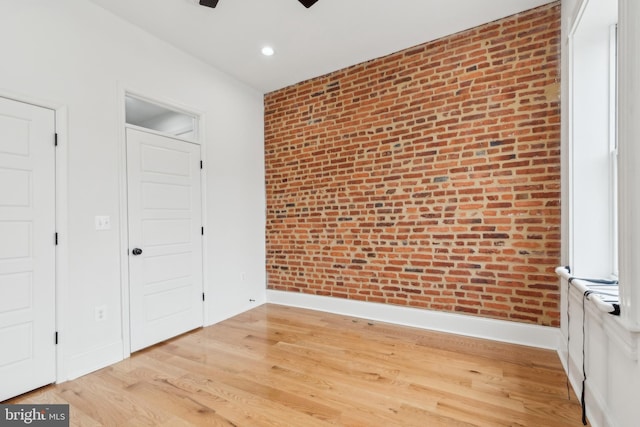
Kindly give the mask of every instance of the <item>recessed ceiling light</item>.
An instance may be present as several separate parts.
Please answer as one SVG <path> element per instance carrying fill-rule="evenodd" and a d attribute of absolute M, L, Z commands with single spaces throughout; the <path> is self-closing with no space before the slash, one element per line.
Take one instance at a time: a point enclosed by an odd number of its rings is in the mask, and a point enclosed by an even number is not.
<path fill-rule="evenodd" d="M 270 56 L 274 55 L 275 51 L 274 50 L 271 46 L 266 46 L 262 48 L 261 53 L 265 56 Z"/>

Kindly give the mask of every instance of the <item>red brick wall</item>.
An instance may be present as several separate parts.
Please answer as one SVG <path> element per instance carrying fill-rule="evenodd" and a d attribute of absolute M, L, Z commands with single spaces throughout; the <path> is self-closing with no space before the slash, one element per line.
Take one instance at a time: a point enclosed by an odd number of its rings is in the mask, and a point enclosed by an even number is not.
<path fill-rule="evenodd" d="M 267 206 L 267 288 L 459 313 L 545 325 L 559 325 L 559 287 L 553 271 L 559 262 L 560 228 L 559 3 L 555 3 L 272 92 L 265 96 L 265 150 Z"/>

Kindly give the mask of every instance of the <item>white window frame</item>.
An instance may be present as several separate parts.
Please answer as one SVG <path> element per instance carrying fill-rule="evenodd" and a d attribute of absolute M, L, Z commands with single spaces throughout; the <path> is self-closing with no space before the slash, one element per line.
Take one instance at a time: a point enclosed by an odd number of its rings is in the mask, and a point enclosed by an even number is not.
<path fill-rule="evenodd" d="M 609 62 L 609 130 L 610 168 L 611 192 L 610 196 L 611 218 L 611 232 L 612 240 L 611 267 L 611 277 L 617 281 L 619 273 L 619 229 L 618 172 L 618 93 L 618 47 L 617 24 L 610 25 L 609 42 L 610 55 Z"/>

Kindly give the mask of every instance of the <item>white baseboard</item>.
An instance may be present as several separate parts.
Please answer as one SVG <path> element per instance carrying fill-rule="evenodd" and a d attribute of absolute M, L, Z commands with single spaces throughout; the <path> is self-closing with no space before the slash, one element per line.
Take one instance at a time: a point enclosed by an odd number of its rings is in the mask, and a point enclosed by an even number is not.
<path fill-rule="evenodd" d="M 75 379 L 82 376 L 116 363 L 123 360 L 123 343 L 118 341 L 83 353 L 67 357 L 64 364 L 66 368 L 64 375 L 58 382 L 62 382 Z"/>
<path fill-rule="evenodd" d="M 359 301 L 297 293 L 267 290 L 267 302 L 282 305 L 309 309 L 362 318 L 401 325 L 486 339 L 547 349 L 558 350 L 560 335 L 560 329 L 556 328 L 449 313 L 422 309 Z"/>

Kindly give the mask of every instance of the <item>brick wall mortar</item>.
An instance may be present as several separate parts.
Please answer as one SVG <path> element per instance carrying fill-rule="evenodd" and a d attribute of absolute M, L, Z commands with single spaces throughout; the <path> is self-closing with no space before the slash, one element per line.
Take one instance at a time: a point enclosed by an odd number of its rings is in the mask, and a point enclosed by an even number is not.
<path fill-rule="evenodd" d="M 560 142 L 559 71 L 560 5 L 555 3 L 288 87 L 265 95 L 265 145 L 267 212 L 266 232 L 268 288 L 458 313 L 544 325 L 559 326 L 559 288 L 553 270 L 560 262 Z"/>

